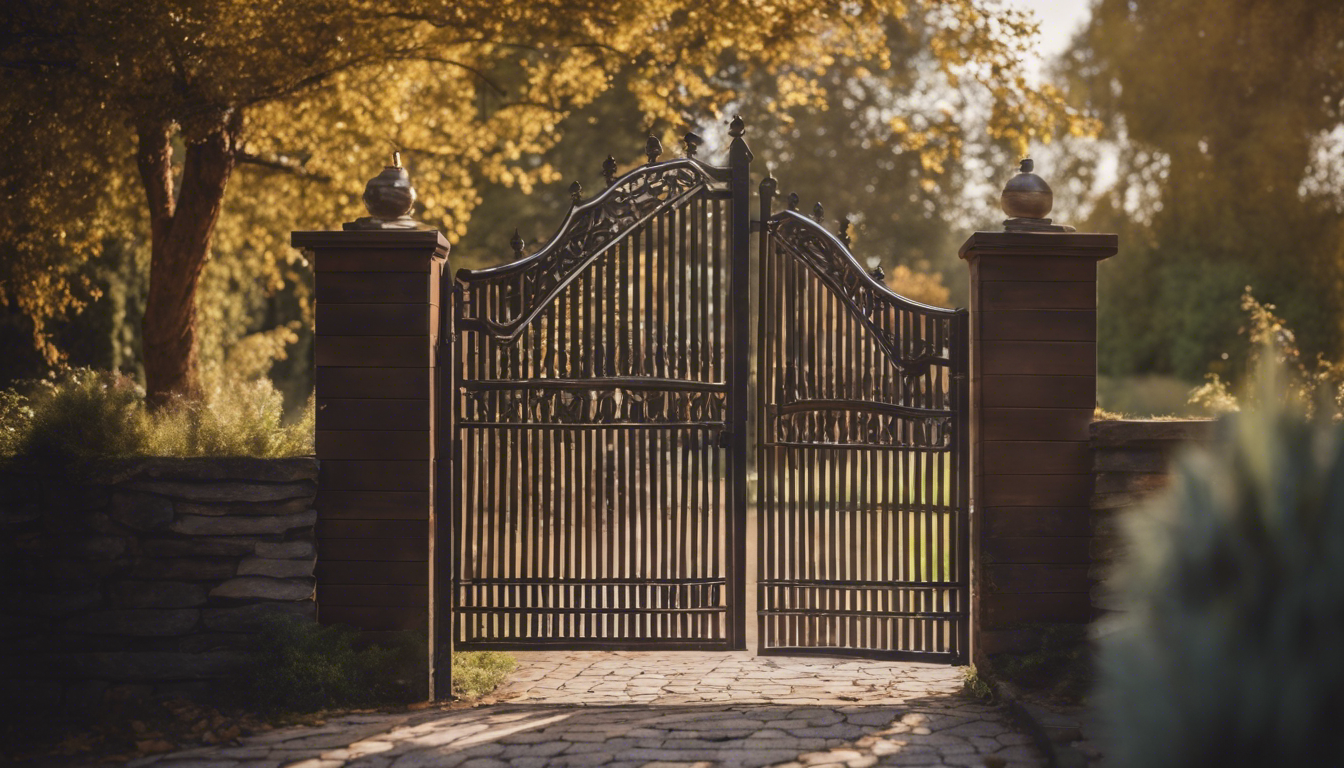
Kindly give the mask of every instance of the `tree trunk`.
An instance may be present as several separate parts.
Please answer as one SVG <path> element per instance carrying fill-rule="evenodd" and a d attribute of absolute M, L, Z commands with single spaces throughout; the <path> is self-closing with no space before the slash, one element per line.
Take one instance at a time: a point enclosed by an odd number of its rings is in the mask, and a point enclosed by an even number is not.
<path fill-rule="evenodd" d="M 212 235 L 222 207 L 226 185 L 234 165 L 236 148 L 241 127 L 241 112 L 234 110 L 202 137 L 189 136 L 179 186 L 175 193 L 171 160 L 173 127 L 169 122 L 147 124 L 139 127 L 137 160 L 150 211 L 151 231 L 150 283 L 143 323 L 143 335 L 147 392 L 150 405 L 158 408 L 174 395 L 199 397 L 200 388 L 196 342 L 196 291 L 202 269 L 209 254 Z"/>

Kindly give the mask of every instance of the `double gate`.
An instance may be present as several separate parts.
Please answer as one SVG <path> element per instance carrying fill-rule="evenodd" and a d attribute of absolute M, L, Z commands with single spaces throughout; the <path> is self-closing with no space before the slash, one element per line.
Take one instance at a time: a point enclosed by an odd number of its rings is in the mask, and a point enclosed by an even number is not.
<path fill-rule="evenodd" d="M 609 157 L 604 192 L 585 202 L 576 186 L 573 206 L 556 236 L 527 258 L 515 236 L 516 261 L 499 267 L 456 273 L 446 399 L 453 449 L 443 477 L 451 507 L 450 605 L 453 642 L 460 649 L 728 649 L 745 647 L 750 426 L 755 432 L 757 642 L 762 653 L 845 653 L 964 660 L 968 646 L 966 312 L 929 307 L 901 298 L 859 266 L 843 241 L 795 207 L 772 215 L 773 178 L 760 185 L 759 247 L 753 264 L 749 150 L 735 119 L 727 168 L 702 163 L 689 136 L 686 157 L 660 162 L 658 141 L 649 139 L 648 163 L 619 178 Z"/>

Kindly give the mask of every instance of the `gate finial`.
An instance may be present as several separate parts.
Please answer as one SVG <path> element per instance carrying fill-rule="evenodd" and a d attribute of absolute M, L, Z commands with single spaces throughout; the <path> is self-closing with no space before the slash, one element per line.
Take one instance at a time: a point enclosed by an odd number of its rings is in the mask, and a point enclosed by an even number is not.
<path fill-rule="evenodd" d="M 843 245 L 848 249 L 851 244 L 851 240 L 849 230 L 851 222 L 851 218 L 849 214 L 845 214 L 841 219 L 839 227 L 838 236 Z"/>
<path fill-rule="evenodd" d="M 1034 163 L 1029 157 L 1021 161 L 1019 172 L 1005 186 L 1000 199 L 1001 208 L 1010 218 L 1004 222 L 1006 231 L 1039 231 L 1070 232 L 1075 231 L 1070 226 L 1053 224 L 1046 216 L 1050 213 L 1053 203 L 1053 194 L 1049 185 L 1039 176 L 1033 173 Z"/>
<path fill-rule="evenodd" d="M 824 222 L 824 209 L 822 203 L 818 201 L 814 205 L 812 213 L 812 217 L 819 223 Z"/>
<path fill-rule="evenodd" d="M 645 150 L 649 164 L 656 162 L 663 150 L 660 140 L 655 135 L 650 135 L 647 140 Z"/>
<path fill-rule="evenodd" d="M 703 143 L 703 139 L 693 131 L 689 131 L 684 134 L 683 139 L 685 146 L 685 152 L 687 157 L 695 157 L 699 145 Z"/>
<path fill-rule="evenodd" d="M 576 179 L 569 188 L 569 192 L 573 204 L 578 205 L 582 200 L 582 186 Z"/>
<path fill-rule="evenodd" d="M 612 186 L 617 175 L 617 164 L 614 156 L 608 155 L 602 165 L 602 174 L 606 181 L 608 187 Z"/>
<path fill-rule="evenodd" d="M 788 197 L 787 202 L 788 210 L 797 212 L 799 207 L 800 201 L 799 195 L 795 192 L 791 192 Z"/>
<path fill-rule="evenodd" d="M 776 195 L 778 187 L 777 181 L 772 175 L 767 175 L 762 181 L 759 186 L 759 194 L 763 197 L 768 198 L 772 198 Z"/>
<path fill-rule="evenodd" d="M 510 242 L 516 258 L 521 258 L 523 248 L 525 243 L 521 237 L 518 229 L 516 229 Z"/>
<path fill-rule="evenodd" d="M 729 126 L 729 135 L 734 138 L 739 138 L 743 136 L 745 132 L 745 123 L 740 115 L 735 115 Z"/>
<path fill-rule="evenodd" d="M 870 276 L 879 281 L 884 281 L 885 277 L 884 270 L 880 264 L 872 268 L 869 272 Z"/>
<path fill-rule="evenodd" d="M 385 166 L 382 172 L 367 182 L 362 198 L 369 215 L 343 225 L 344 230 L 397 230 L 418 229 L 421 225 L 409 216 L 418 197 L 406 169 L 401 165 L 400 152 L 394 152 L 391 165 Z"/>

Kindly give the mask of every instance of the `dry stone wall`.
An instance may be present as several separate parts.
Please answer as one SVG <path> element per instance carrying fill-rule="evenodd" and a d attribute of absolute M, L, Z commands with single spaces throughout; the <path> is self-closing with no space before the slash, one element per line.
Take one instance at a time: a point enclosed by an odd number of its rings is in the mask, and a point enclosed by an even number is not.
<path fill-rule="evenodd" d="M 206 695 L 218 680 L 233 674 L 267 618 L 280 614 L 315 619 L 314 585 L 317 460 L 310 458 L 275 459 L 217 458 L 180 459 L 147 458 L 111 461 L 56 474 L 15 466 L 0 470 L 0 508 L 3 512 L 5 599 L 0 613 L 5 651 L 0 680 L 9 699 L 37 709 L 75 709 L 95 705 L 113 691 L 120 695 Z"/>

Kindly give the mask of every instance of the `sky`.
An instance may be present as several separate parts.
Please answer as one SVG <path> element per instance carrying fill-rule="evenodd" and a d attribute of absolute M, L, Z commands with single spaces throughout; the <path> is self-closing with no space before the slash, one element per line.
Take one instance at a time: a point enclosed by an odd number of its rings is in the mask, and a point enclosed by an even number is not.
<path fill-rule="evenodd" d="M 1033 12 L 1040 25 L 1040 35 L 1038 43 L 1038 52 L 1040 57 L 1033 67 L 1038 70 L 1045 61 L 1056 56 L 1068 47 L 1072 37 L 1090 17 L 1092 0 L 1007 0 L 1008 5 Z"/>

